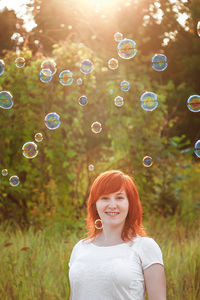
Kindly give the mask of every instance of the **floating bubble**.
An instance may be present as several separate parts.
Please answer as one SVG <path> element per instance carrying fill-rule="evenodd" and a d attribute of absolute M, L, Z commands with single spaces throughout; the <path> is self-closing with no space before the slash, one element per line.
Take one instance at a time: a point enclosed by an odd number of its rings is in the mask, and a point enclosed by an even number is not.
<path fill-rule="evenodd" d="M 59 78 L 59 80 L 62 85 L 66 86 L 71 85 L 74 79 L 73 78 L 73 73 L 69 70 L 64 70 L 60 73 Z"/>
<path fill-rule="evenodd" d="M 113 95 L 111 94 L 113 94 L 113 89 L 109 89 L 109 94 Z"/>
<path fill-rule="evenodd" d="M 14 187 L 19 185 L 20 181 L 19 182 L 19 177 L 15 175 L 13 177 L 12 175 L 9 179 L 9 181 L 10 185 Z"/>
<path fill-rule="evenodd" d="M 164 71 L 167 67 L 168 65 L 167 61 L 167 57 L 163 54 L 155 54 L 152 59 L 152 66 L 154 70 L 159 71 Z"/>
<path fill-rule="evenodd" d="M 42 133 L 36 133 L 35 136 L 35 141 L 37 142 L 41 142 L 43 140 L 43 136 Z"/>
<path fill-rule="evenodd" d="M 195 143 L 194 149 L 194 153 L 200 158 L 200 140 L 196 140 L 198 141 Z"/>
<path fill-rule="evenodd" d="M 84 60 L 81 62 L 80 71 L 85 74 L 88 74 L 92 72 L 93 68 L 93 64 L 89 59 L 85 59 L 87 60 Z"/>
<path fill-rule="evenodd" d="M 1 173 L 2 173 L 3 176 L 7 176 L 8 174 L 8 170 L 7 169 L 3 169 Z"/>
<path fill-rule="evenodd" d="M 10 109 L 13 105 L 14 104 L 12 100 L 13 97 L 12 96 L 10 92 L 6 91 L 1 91 L 0 94 L 0 107 L 4 109 Z"/>
<path fill-rule="evenodd" d="M 51 75 L 54 76 L 54 74 L 55 74 L 57 70 L 56 66 L 56 62 L 52 59 L 48 59 L 44 60 L 41 64 L 41 69 L 49 69 L 51 71 Z"/>
<path fill-rule="evenodd" d="M 81 106 L 85 106 L 86 105 L 88 101 L 86 96 L 84 95 L 79 98 L 79 103 Z"/>
<path fill-rule="evenodd" d="M 5 69 L 5 64 L 3 60 L 1 58 L 0 61 L 0 76 L 4 73 Z"/>
<path fill-rule="evenodd" d="M 80 78 L 78 78 L 76 82 L 78 83 L 76 84 L 80 86 L 81 84 L 82 86 L 82 79 Z"/>
<path fill-rule="evenodd" d="M 151 157 L 149 156 L 145 156 L 143 159 L 143 165 L 146 167 L 151 167 L 153 163 L 153 161 Z"/>
<path fill-rule="evenodd" d="M 98 134 L 96 133 L 100 133 L 102 131 L 102 127 L 101 123 L 96 121 L 97 122 L 92 123 L 91 128 L 92 132 Z"/>
<path fill-rule="evenodd" d="M 18 41 L 21 36 L 19 33 L 13 33 L 12 37 L 11 35 L 11 40 L 13 40 Z"/>
<path fill-rule="evenodd" d="M 39 45 L 40 41 L 39 43 L 39 40 L 34 40 L 34 44 L 37 45 Z"/>
<path fill-rule="evenodd" d="M 45 124 L 48 129 L 52 130 L 56 129 L 60 126 L 61 122 L 60 121 L 60 117 L 57 113 L 53 112 L 48 114 L 47 114 L 45 118 Z"/>
<path fill-rule="evenodd" d="M 36 144 L 33 142 L 28 142 L 24 144 L 22 148 L 23 153 L 24 157 L 28 158 L 29 159 L 35 158 L 37 156 L 38 152 L 37 148 L 37 144 Z"/>
<path fill-rule="evenodd" d="M 15 63 L 16 67 L 21 68 L 25 66 L 25 59 L 22 57 L 18 57 L 15 59 Z"/>
<path fill-rule="evenodd" d="M 133 58 L 136 54 L 137 50 L 136 49 L 136 44 L 134 40 L 128 39 L 124 39 L 120 41 L 117 47 L 118 51 L 118 55 L 122 58 L 125 59 L 129 59 Z"/>
<path fill-rule="evenodd" d="M 197 33 L 200 38 L 200 21 L 198 21 L 197 26 Z"/>
<path fill-rule="evenodd" d="M 129 91 L 130 87 L 130 83 L 127 81 L 125 80 L 120 83 L 120 87 L 122 91 Z"/>
<path fill-rule="evenodd" d="M 123 38 L 123 34 L 119 32 L 116 32 L 114 35 L 114 39 L 116 42 L 120 42 Z"/>
<path fill-rule="evenodd" d="M 157 96 L 155 93 L 150 92 L 147 92 L 143 93 L 140 99 L 141 106 L 144 110 L 148 111 L 152 111 L 157 108 L 158 105 Z"/>
<path fill-rule="evenodd" d="M 91 164 L 88 166 L 88 170 L 91 171 L 89 172 L 94 171 L 94 166 L 95 165 Z"/>
<path fill-rule="evenodd" d="M 72 25 L 68 25 L 68 29 L 71 30 L 72 29 Z"/>
<path fill-rule="evenodd" d="M 40 73 L 40 80 L 45 83 L 50 82 L 53 77 L 50 69 L 42 69 Z"/>
<path fill-rule="evenodd" d="M 116 98 L 115 96 L 114 102 L 115 106 L 120 107 L 124 105 L 124 101 L 123 97 L 119 96 L 117 96 Z"/>
<path fill-rule="evenodd" d="M 200 95 L 192 95 L 188 98 L 187 102 L 187 106 L 190 111 L 195 112 L 199 112 L 200 110 Z"/>
<path fill-rule="evenodd" d="M 114 70 L 118 68 L 118 60 L 114 58 L 112 58 L 108 61 L 108 65 L 109 69 Z"/>

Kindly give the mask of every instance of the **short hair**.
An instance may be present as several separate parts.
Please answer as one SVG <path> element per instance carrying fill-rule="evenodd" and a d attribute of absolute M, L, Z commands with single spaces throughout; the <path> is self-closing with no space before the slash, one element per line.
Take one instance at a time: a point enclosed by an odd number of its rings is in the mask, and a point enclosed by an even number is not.
<path fill-rule="evenodd" d="M 95 228 L 95 220 L 100 218 L 96 208 L 96 203 L 99 198 L 103 195 L 107 195 L 118 191 L 124 189 L 126 193 L 129 203 L 129 209 L 121 235 L 122 241 L 132 241 L 137 234 L 141 236 L 147 236 L 146 232 L 142 224 L 142 217 L 143 211 L 138 192 L 136 185 L 133 179 L 128 175 L 119 170 L 111 170 L 102 173 L 96 178 L 92 184 L 88 200 L 87 207 L 88 213 L 86 219 L 87 233 L 87 237 L 82 241 L 85 241 L 94 237 L 95 237 L 101 233 L 103 229 L 99 229 Z"/>

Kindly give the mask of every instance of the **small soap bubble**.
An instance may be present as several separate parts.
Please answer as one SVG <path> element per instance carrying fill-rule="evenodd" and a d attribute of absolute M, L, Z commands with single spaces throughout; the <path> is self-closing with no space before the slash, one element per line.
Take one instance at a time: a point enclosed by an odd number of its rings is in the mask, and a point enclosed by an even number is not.
<path fill-rule="evenodd" d="M 60 27 L 63 28 L 65 27 L 65 24 L 60 24 Z"/>
<path fill-rule="evenodd" d="M 167 61 L 167 57 L 163 54 L 155 54 L 152 59 L 152 66 L 154 70 L 159 71 L 164 71 L 167 67 L 168 65 Z"/>
<path fill-rule="evenodd" d="M 3 169 L 1 173 L 2 173 L 3 176 L 7 176 L 8 174 L 8 170 L 7 169 Z"/>
<path fill-rule="evenodd" d="M 152 111 L 156 109 L 158 105 L 157 96 L 155 93 L 150 92 L 147 92 L 143 93 L 140 99 L 140 103 L 142 108 L 146 111 Z"/>
<path fill-rule="evenodd" d="M 4 73 L 5 69 L 5 64 L 3 60 L 1 58 L 0 61 L 0 76 Z"/>
<path fill-rule="evenodd" d="M 153 161 L 151 157 L 149 156 L 145 156 L 143 159 L 143 165 L 146 167 L 151 167 L 153 163 Z"/>
<path fill-rule="evenodd" d="M 114 58 L 112 58 L 108 61 L 108 65 L 109 69 L 114 70 L 118 68 L 118 60 Z"/>
<path fill-rule="evenodd" d="M 129 91 L 130 87 L 130 83 L 127 81 L 125 80 L 121 82 L 120 85 L 120 89 L 123 91 Z"/>
<path fill-rule="evenodd" d="M 187 106 L 190 111 L 195 112 L 199 112 L 200 110 L 200 95 L 192 95 L 188 98 L 187 102 Z"/>
<path fill-rule="evenodd" d="M 35 158 L 38 155 L 37 144 L 36 144 L 33 142 L 28 142 L 24 144 L 22 148 L 23 154 L 23 156 L 29 159 Z"/>
<path fill-rule="evenodd" d="M 118 55 L 122 58 L 125 59 L 129 59 L 133 58 L 136 54 L 137 52 L 136 48 L 136 44 L 134 40 L 128 39 L 124 39 L 120 41 L 117 47 L 118 51 Z"/>
<path fill-rule="evenodd" d="M 4 109 L 8 109 L 12 108 L 13 104 L 14 104 L 12 98 L 13 98 L 10 92 L 6 91 L 1 91 L 0 94 L 0 107 Z"/>
<path fill-rule="evenodd" d="M 85 106 L 88 102 L 87 97 L 84 95 L 79 98 L 79 103 L 81 106 Z"/>
<path fill-rule="evenodd" d="M 42 133 L 36 133 L 34 137 L 36 142 L 41 142 L 43 140 L 43 136 Z"/>
<path fill-rule="evenodd" d="M 60 117 L 57 113 L 53 112 L 48 114 L 45 117 L 45 124 L 48 129 L 52 130 L 56 129 L 60 126 L 61 122 L 60 121 Z"/>
<path fill-rule="evenodd" d="M 94 165 L 92 164 L 91 163 L 88 167 L 88 169 L 90 172 L 94 171 Z"/>
<path fill-rule="evenodd" d="M 200 21 L 198 21 L 197 26 L 197 33 L 200 38 Z"/>
<path fill-rule="evenodd" d="M 11 35 L 11 40 L 19 41 L 17 40 L 22 36 L 18 33 L 13 33 L 12 37 Z"/>
<path fill-rule="evenodd" d="M 198 141 L 195 143 L 194 149 L 194 153 L 200 158 L 200 140 L 196 140 Z"/>
<path fill-rule="evenodd" d="M 52 59 L 48 59 L 44 60 L 41 64 L 41 69 L 49 69 L 51 71 L 51 75 L 54 76 L 54 74 L 55 74 L 57 70 L 56 66 L 56 62 Z"/>
<path fill-rule="evenodd" d="M 39 40 L 34 40 L 34 44 L 37 45 L 39 45 Z"/>
<path fill-rule="evenodd" d="M 101 123 L 96 121 L 97 122 L 92 123 L 91 128 L 92 132 L 98 134 L 96 133 L 100 133 L 102 131 L 102 127 Z"/>
<path fill-rule="evenodd" d="M 124 101 L 123 97 L 119 96 L 117 96 L 116 98 L 115 96 L 114 102 L 115 106 L 120 107 L 124 105 Z"/>
<path fill-rule="evenodd" d="M 109 94 L 112 95 L 113 93 L 113 89 L 109 89 Z"/>
<path fill-rule="evenodd" d="M 81 62 L 80 68 L 80 71 L 85 74 L 88 74 L 92 72 L 93 68 L 93 63 L 88 59 L 84 60 Z"/>
<path fill-rule="evenodd" d="M 16 67 L 21 68 L 25 66 L 25 59 L 22 57 L 18 57 L 15 59 L 15 63 Z"/>
<path fill-rule="evenodd" d="M 59 80 L 62 85 L 66 86 L 71 85 L 74 79 L 73 78 L 73 73 L 69 70 L 63 70 L 59 75 Z"/>
<path fill-rule="evenodd" d="M 114 35 L 114 39 L 116 42 L 120 42 L 123 38 L 123 34 L 119 32 L 116 32 Z"/>
<path fill-rule="evenodd" d="M 72 25 L 68 25 L 68 29 L 71 30 L 72 29 Z"/>
<path fill-rule="evenodd" d="M 76 84 L 80 86 L 81 84 L 82 86 L 82 79 L 80 78 L 78 78 L 76 82 L 78 83 Z"/>
<path fill-rule="evenodd" d="M 12 175 L 9 179 L 9 181 L 10 185 L 14 187 L 19 185 L 20 181 L 19 182 L 19 177 L 15 175 L 13 177 Z"/>
<path fill-rule="evenodd" d="M 40 80 L 45 83 L 50 82 L 52 79 L 53 78 L 52 73 L 50 69 L 42 69 L 40 72 Z"/>

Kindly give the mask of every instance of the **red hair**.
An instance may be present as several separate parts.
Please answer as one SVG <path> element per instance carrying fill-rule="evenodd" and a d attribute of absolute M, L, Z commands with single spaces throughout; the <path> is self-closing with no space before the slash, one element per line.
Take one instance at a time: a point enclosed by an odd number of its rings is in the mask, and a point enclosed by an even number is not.
<path fill-rule="evenodd" d="M 141 236 L 147 236 L 146 232 L 142 224 L 142 217 L 143 211 L 138 192 L 135 184 L 133 179 L 129 176 L 118 170 L 112 170 L 101 173 L 94 181 L 91 188 L 88 201 L 87 208 L 88 212 L 86 220 L 87 228 L 87 233 L 88 237 L 82 240 L 85 241 L 94 237 L 95 237 L 101 233 L 104 229 L 96 229 L 94 224 L 95 220 L 100 218 L 96 208 L 96 202 L 102 195 L 106 195 L 117 192 L 119 190 L 124 189 L 126 193 L 129 203 L 129 209 L 122 232 L 121 237 L 123 241 L 131 241 L 137 234 Z"/>

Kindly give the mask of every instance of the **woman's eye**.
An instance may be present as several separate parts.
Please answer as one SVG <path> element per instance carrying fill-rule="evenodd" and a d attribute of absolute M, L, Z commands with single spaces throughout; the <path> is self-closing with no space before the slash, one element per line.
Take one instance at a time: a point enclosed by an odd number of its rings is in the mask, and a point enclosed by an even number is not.
<path fill-rule="evenodd" d="M 117 197 L 117 199 L 123 199 L 123 197 Z"/>

